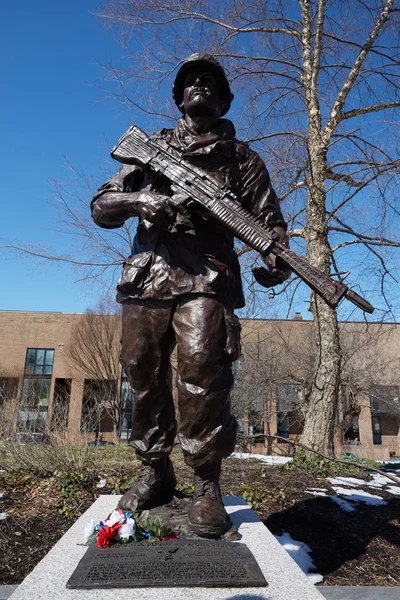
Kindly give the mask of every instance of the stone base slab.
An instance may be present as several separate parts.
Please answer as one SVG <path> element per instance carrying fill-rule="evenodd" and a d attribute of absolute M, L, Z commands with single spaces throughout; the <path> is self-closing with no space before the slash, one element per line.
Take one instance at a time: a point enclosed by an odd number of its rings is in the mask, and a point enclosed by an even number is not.
<path fill-rule="evenodd" d="M 123 595 L 124 600 L 170 600 L 204 600 L 300 600 L 319 600 L 323 597 L 260 520 L 242 497 L 224 496 L 224 503 L 233 523 L 237 526 L 242 537 L 242 542 L 248 546 L 258 563 L 268 583 L 268 588 L 128 588 L 121 590 L 72 590 L 65 587 L 67 582 L 87 548 L 81 545 L 84 525 L 92 519 L 97 522 L 107 516 L 116 506 L 120 497 L 103 495 L 82 515 L 27 577 L 10 597 L 11 600 L 84 600 L 115 600 L 116 594 Z"/>

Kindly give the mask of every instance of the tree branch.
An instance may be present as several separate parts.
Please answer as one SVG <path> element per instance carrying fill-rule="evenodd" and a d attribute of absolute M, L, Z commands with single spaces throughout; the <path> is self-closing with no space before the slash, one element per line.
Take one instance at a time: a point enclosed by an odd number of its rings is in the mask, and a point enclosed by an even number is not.
<path fill-rule="evenodd" d="M 341 118 L 342 120 L 351 118 L 363 115 L 370 113 L 388 109 L 393 108 L 400 107 L 400 101 L 394 101 L 371 106 L 358 108 L 347 112 L 341 113 Z"/>
<path fill-rule="evenodd" d="M 328 121 L 324 129 L 323 135 L 327 144 L 334 130 L 342 119 L 342 109 L 350 91 L 352 88 L 361 70 L 361 68 L 368 54 L 380 33 L 386 21 L 388 20 L 390 12 L 393 8 L 394 0 L 387 0 L 385 6 L 370 33 L 354 63 L 354 64 L 335 101 Z"/>
<path fill-rule="evenodd" d="M 371 466 L 353 461 L 340 459 L 335 457 L 326 455 L 308 446 L 296 441 L 276 435 L 270 434 L 257 434 L 257 437 L 271 438 L 279 440 L 289 444 L 294 447 L 298 447 L 304 450 L 315 454 L 329 461 L 349 466 L 353 466 L 365 471 L 373 471 L 392 481 L 397 484 L 400 484 L 400 478 L 398 478 L 377 468 Z M 237 438 L 244 439 L 250 439 L 254 438 L 254 435 L 247 435 L 239 434 Z"/>

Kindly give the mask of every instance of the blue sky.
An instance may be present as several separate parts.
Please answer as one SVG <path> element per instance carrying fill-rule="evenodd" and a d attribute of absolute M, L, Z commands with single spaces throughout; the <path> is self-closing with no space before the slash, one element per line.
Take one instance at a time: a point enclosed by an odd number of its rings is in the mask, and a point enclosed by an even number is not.
<path fill-rule="evenodd" d="M 98 0 L 70 0 L 67 4 L 46 0 L 34 4 L 31 0 L 22 0 L 14 6 L 9 3 L 3 10 L 0 41 L 2 84 L 0 123 L 3 143 L 1 147 L 2 217 L 0 227 L 0 245 L 4 240 L 47 245 L 60 253 L 67 252 L 73 240 L 56 232 L 57 214 L 49 203 L 52 199 L 50 180 L 64 181 L 68 176 L 64 158 L 102 184 L 105 178 L 98 166 L 107 162 L 108 152 L 132 121 L 147 129 L 149 125 L 136 110 L 130 116 L 110 100 L 105 99 L 105 93 L 100 87 L 104 73 L 100 65 L 119 60 L 121 53 L 110 32 L 92 14 L 99 6 Z M 93 307 L 102 293 L 95 285 L 82 285 L 76 272 L 67 264 L 37 261 L 0 249 L 0 310 L 31 310 L 73 312 L 83 312 L 87 306 Z M 271 315 L 285 316 L 288 305 L 275 307 L 269 302 Z M 305 302 L 307 293 L 289 313 L 299 310 L 308 318 Z M 349 317 L 362 319 L 362 311 L 357 311 Z"/>
<path fill-rule="evenodd" d="M 119 50 L 111 35 L 91 13 L 99 4 L 94 0 L 71 0 L 67 3 L 45 0 L 35 3 L 30 0 L 22 0 L 14 5 L 10 3 L 3 8 L 0 42 L 2 81 L 0 124 L 2 135 L 1 166 L 2 196 L 2 216 L 0 228 L 0 239 L 19 240 L 35 243 L 42 242 L 62 250 L 68 240 L 62 240 L 52 230 L 56 216 L 53 208 L 48 203 L 52 198 L 49 180 L 65 180 L 67 173 L 64 160 L 64 155 L 75 165 L 89 173 L 96 173 L 96 166 L 107 158 L 107 153 L 126 128 L 127 114 L 119 114 L 112 102 L 104 100 L 104 93 L 96 84 L 102 77 L 101 63 L 107 63 L 111 57 L 118 57 Z M 96 302 L 98 292 L 76 283 L 76 275 L 71 268 L 31 260 L 2 252 L 0 266 L 0 309 L 39 310 L 80 312 Z"/>

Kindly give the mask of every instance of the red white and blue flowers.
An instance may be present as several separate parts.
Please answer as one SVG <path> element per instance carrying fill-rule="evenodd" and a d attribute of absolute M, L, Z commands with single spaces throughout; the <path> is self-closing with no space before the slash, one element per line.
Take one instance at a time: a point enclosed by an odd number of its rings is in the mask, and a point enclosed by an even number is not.
<path fill-rule="evenodd" d="M 151 541 L 157 541 L 171 539 L 179 539 L 159 518 L 151 521 L 147 510 L 140 513 L 134 518 L 131 512 L 124 512 L 120 509 L 115 509 L 104 521 L 100 521 L 97 525 L 92 519 L 85 527 L 83 533 L 83 544 L 88 545 L 96 544 L 96 546 L 104 548 L 116 545 L 122 545 L 143 540 L 147 538 Z"/>

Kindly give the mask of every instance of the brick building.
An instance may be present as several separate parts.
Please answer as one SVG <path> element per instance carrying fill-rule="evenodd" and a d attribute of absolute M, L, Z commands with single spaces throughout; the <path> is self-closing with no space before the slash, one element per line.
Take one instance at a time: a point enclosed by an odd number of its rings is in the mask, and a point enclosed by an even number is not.
<path fill-rule="evenodd" d="M 103 440 L 113 441 L 117 437 L 128 439 L 130 425 L 130 390 L 119 363 L 119 317 L 114 315 L 89 315 L 82 314 L 0 311 L 0 326 L 2 337 L 0 356 L 0 434 L 7 437 L 23 430 L 40 431 L 47 425 L 61 420 L 75 441 L 92 440 L 101 435 Z M 289 446 L 283 442 L 276 444 L 257 436 L 267 433 L 285 438 L 296 438 L 301 434 L 305 392 L 312 373 L 312 366 L 318 344 L 314 337 L 313 322 L 298 317 L 292 320 L 244 320 L 242 335 L 243 356 L 235 365 L 236 379 L 233 402 L 241 431 L 251 437 L 250 446 L 256 452 L 289 452 Z M 399 395 L 400 373 L 400 326 L 393 324 L 368 324 L 357 322 L 347 322 L 340 325 L 343 354 L 343 376 L 336 418 L 335 446 L 337 455 L 349 451 L 368 458 L 383 459 L 400 455 L 400 412 Z M 106 361 L 95 364 L 101 354 L 94 346 L 106 347 Z M 113 402 L 120 412 L 116 419 Z M 80 339 L 83 326 L 86 338 Z M 86 350 L 95 348 L 87 355 Z"/>

